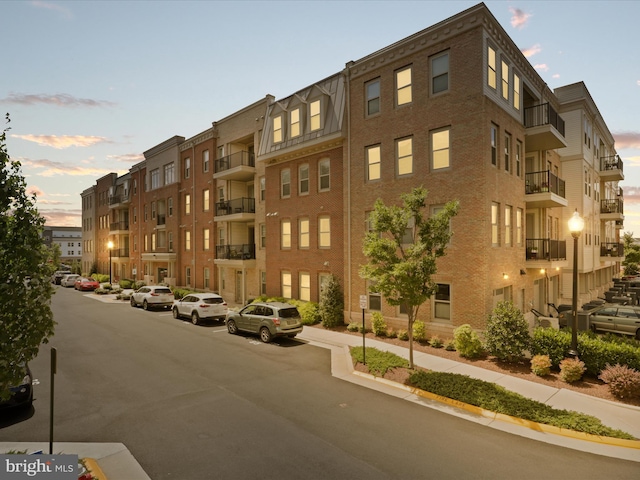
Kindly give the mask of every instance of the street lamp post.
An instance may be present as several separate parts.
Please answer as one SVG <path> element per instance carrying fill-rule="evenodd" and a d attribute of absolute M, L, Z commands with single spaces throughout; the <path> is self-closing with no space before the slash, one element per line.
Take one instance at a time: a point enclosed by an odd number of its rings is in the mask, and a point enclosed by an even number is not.
<path fill-rule="evenodd" d="M 108 246 L 109 254 L 109 284 L 112 285 L 112 250 L 114 246 L 114 245 L 112 241 L 108 241 L 107 248 Z"/>
<path fill-rule="evenodd" d="M 569 353 L 572 357 L 577 358 L 578 354 L 577 347 L 577 338 L 578 320 L 577 311 L 578 289 L 578 240 L 584 227 L 584 219 L 581 217 L 576 209 L 574 213 L 568 222 L 568 227 L 574 240 L 573 277 L 572 315 L 572 332 L 571 345 Z"/>

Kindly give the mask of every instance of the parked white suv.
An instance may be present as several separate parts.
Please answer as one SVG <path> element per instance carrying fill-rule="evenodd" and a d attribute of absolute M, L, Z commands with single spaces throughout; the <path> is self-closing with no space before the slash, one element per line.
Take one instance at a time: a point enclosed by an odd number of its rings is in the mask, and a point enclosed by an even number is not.
<path fill-rule="evenodd" d="M 224 321 L 228 311 L 227 304 L 221 296 L 213 293 L 193 293 L 186 296 L 179 300 L 175 300 L 172 309 L 174 318 L 177 319 L 182 316 L 190 317 L 192 324 L 197 325 L 202 319 L 215 319 Z"/>
<path fill-rule="evenodd" d="M 144 310 L 148 310 L 151 308 L 163 307 L 164 308 L 171 308 L 174 302 L 174 295 L 169 287 L 165 286 L 144 286 L 131 294 L 130 301 L 132 307 L 142 306 Z"/>

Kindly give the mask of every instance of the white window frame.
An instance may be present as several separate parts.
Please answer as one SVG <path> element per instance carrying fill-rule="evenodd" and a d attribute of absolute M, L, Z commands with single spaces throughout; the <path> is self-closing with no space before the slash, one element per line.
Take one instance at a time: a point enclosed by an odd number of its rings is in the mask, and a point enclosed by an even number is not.
<path fill-rule="evenodd" d="M 299 272 L 299 299 L 305 301 L 311 301 L 310 293 L 311 295 L 311 278 L 309 272 Z"/>
<path fill-rule="evenodd" d="M 379 77 L 366 83 L 365 86 L 365 115 L 370 116 L 379 114 L 381 110 L 381 100 L 380 96 L 381 92 L 381 82 Z"/>
<path fill-rule="evenodd" d="M 304 217 L 299 219 L 299 240 L 298 249 L 310 249 L 310 221 L 308 217 Z"/>
<path fill-rule="evenodd" d="M 395 143 L 396 145 L 396 174 L 399 176 L 403 176 L 413 174 L 413 137 L 405 137 L 407 138 L 397 139 Z"/>
<path fill-rule="evenodd" d="M 310 102 L 309 107 L 309 113 L 310 131 L 315 131 L 321 129 L 322 125 L 321 108 L 322 104 L 320 99 Z"/>
<path fill-rule="evenodd" d="M 287 249 L 287 250 L 291 249 L 291 222 L 288 218 L 281 221 L 281 249 Z"/>
<path fill-rule="evenodd" d="M 412 103 L 412 66 L 408 66 L 395 71 L 396 93 L 396 106 L 406 105 Z"/>
<path fill-rule="evenodd" d="M 289 168 L 281 170 L 280 176 L 281 182 L 280 181 L 281 187 L 281 198 L 289 198 L 291 195 L 291 172 Z"/>
<path fill-rule="evenodd" d="M 281 143 L 283 140 L 283 127 L 282 123 L 283 119 L 281 114 L 273 118 L 273 143 Z"/>
<path fill-rule="evenodd" d="M 298 195 L 308 195 L 310 191 L 310 181 L 309 164 L 301 164 L 298 169 Z"/>
<path fill-rule="evenodd" d="M 331 219 L 329 215 L 320 215 L 318 218 L 318 248 L 323 249 L 327 249 L 331 248 Z"/>
<path fill-rule="evenodd" d="M 290 271 L 281 271 L 281 291 L 282 297 L 288 299 L 292 298 L 292 276 Z"/>
<path fill-rule="evenodd" d="M 366 181 L 376 181 L 381 179 L 381 145 L 374 145 L 372 146 L 366 147 L 365 155 L 366 157 Z"/>
<path fill-rule="evenodd" d="M 449 91 L 449 74 L 450 70 L 449 55 L 449 51 L 434 55 L 430 59 L 430 76 L 431 80 L 430 85 L 432 95 L 440 94 Z M 442 81 L 442 79 L 446 79 L 446 87 L 438 85 L 437 91 L 436 88 L 436 83 Z M 443 68 L 444 64 L 443 59 L 446 58 L 446 68 Z"/>
<path fill-rule="evenodd" d="M 431 170 L 439 170 L 451 168 L 451 132 L 450 128 L 444 128 L 431 131 L 430 135 Z M 446 145 L 445 147 L 443 141 L 445 132 L 446 134 Z M 446 155 L 446 163 L 445 165 L 444 158 Z"/>
<path fill-rule="evenodd" d="M 290 138 L 294 138 L 299 136 L 302 134 L 301 111 L 300 107 L 295 109 L 291 110 L 289 114 L 290 121 L 289 128 L 289 132 Z"/>
<path fill-rule="evenodd" d="M 330 159 L 327 158 L 319 160 L 318 165 L 318 191 L 321 192 L 329 191 L 331 186 L 331 168 Z"/>

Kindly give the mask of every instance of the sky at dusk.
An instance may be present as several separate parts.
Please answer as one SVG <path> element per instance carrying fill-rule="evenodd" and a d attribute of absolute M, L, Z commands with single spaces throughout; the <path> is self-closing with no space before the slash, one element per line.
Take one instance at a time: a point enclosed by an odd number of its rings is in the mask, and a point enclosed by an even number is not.
<path fill-rule="evenodd" d="M 0 61 L 0 111 L 11 116 L 6 142 L 10 156 L 20 161 L 29 190 L 37 193 L 37 206 L 49 225 L 81 226 L 81 193 L 108 172 L 124 173 L 143 158 L 143 152 L 177 134 L 189 138 L 207 129 L 215 122 L 271 94 L 278 100 L 342 70 L 347 62 L 354 61 L 475 5 L 478 1 L 192 1 L 0 1 L 0 29 L 3 46 Z M 551 89 L 583 80 L 616 141 L 616 148 L 624 163 L 625 231 L 640 237 L 640 64 L 638 25 L 640 1 L 486 1 L 489 9 Z"/>

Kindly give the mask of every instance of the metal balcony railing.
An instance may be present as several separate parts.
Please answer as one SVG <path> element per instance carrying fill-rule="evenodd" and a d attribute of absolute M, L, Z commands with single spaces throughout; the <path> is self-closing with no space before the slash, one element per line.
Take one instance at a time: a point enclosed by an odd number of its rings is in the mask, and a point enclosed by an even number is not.
<path fill-rule="evenodd" d="M 114 257 L 129 257 L 129 248 L 118 248 L 116 249 L 112 249 L 111 252 L 111 256 Z"/>
<path fill-rule="evenodd" d="M 624 257 L 624 243 L 601 243 L 600 250 L 600 256 Z"/>
<path fill-rule="evenodd" d="M 127 221 L 119 221 L 121 222 L 116 222 L 110 223 L 109 227 L 110 231 L 127 230 L 129 229 L 129 222 Z"/>
<path fill-rule="evenodd" d="M 255 159 L 254 155 L 245 151 L 237 152 L 215 160 L 215 171 L 216 173 L 240 166 L 244 166 L 255 167 Z"/>
<path fill-rule="evenodd" d="M 533 172 L 525 174 L 525 194 L 531 194 L 543 192 L 551 192 L 565 198 L 565 181 L 559 178 L 548 170 L 545 171 Z"/>
<path fill-rule="evenodd" d="M 612 170 L 616 170 L 617 169 L 623 171 L 623 163 L 620 157 L 616 153 L 616 155 L 604 157 L 601 157 L 600 162 L 600 171 Z"/>
<path fill-rule="evenodd" d="M 156 219 L 158 227 L 166 224 L 166 215 L 164 214 L 157 214 L 157 218 Z"/>
<path fill-rule="evenodd" d="M 246 260 L 255 259 L 255 244 L 241 244 L 237 245 L 216 245 L 216 259 L 239 260 Z"/>
<path fill-rule="evenodd" d="M 600 207 L 600 214 L 607 213 L 618 213 L 622 214 L 624 213 L 623 209 L 624 203 L 622 199 L 607 199 L 601 200 Z"/>
<path fill-rule="evenodd" d="M 129 201 L 129 196 L 128 194 L 126 195 L 123 194 L 119 195 L 115 195 L 109 196 L 109 205 L 112 205 L 127 202 Z"/>
<path fill-rule="evenodd" d="M 226 201 L 222 201 L 215 204 L 216 216 L 220 216 L 244 213 L 255 213 L 255 198 L 242 197 Z"/>
<path fill-rule="evenodd" d="M 526 238 L 526 260 L 544 260 L 549 261 L 562 260 L 566 260 L 566 241 L 562 240 L 544 239 L 532 239 Z"/>
<path fill-rule="evenodd" d="M 560 116 L 549 103 L 528 107 L 524 109 L 524 127 L 529 128 L 545 125 L 552 125 L 564 138 L 565 132 L 565 123 L 561 116 Z"/>

